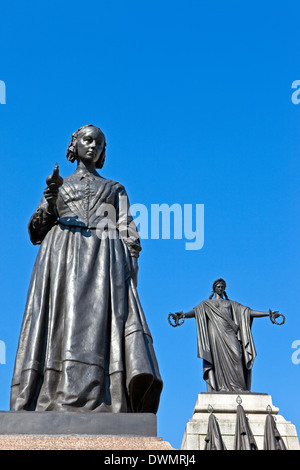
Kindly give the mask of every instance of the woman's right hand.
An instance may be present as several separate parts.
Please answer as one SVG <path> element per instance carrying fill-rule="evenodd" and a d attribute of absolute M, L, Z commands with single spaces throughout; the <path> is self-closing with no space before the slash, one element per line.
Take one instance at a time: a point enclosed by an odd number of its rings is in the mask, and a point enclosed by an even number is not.
<path fill-rule="evenodd" d="M 59 187 L 55 184 L 56 185 L 52 184 L 48 186 L 47 186 L 45 190 L 44 191 L 44 196 L 48 204 L 48 208 L 50 212 L 51 211 L 55 208 L 57 199 L 58 197 Z"/>
<path fill-rule="evenodd" d="M 184 312 L 175 312 L 175 316 L 176 315 L 178 319 L 180 319 L 184 316 Z"/>

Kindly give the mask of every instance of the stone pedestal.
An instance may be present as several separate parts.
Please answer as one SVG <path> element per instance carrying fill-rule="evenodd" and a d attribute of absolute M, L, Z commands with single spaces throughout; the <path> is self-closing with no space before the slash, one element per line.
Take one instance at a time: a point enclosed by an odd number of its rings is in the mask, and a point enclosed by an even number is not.
<path fill-rule="evenodd" d="M 202 393 L 198 395 L 192 418 L 187 423 L 180 450 L 204 450 L 205 442 L 205 438 L 207 434 L 209 416 L 212 411 L 218 422 L 224 444 L 228 450 L 234 450 L 235 431 L 236 423 L 236 413 L 238 402 L 242 405 L 246 414 L 248 421 L 256 442 L 258 449 L 263 451 L 265 419 L 269 411 L 275 418 L 277 428 L 288 450 L 300 450 L 299 442 L 296 429 L 290 421 L 286 421 L 282 416 L 278 414 L 279 409 L 273 406 L 271 395 L 260 393 Z"/>
<path fill-rule="evenodd" d="M 56 451 L 65 450 L 80 450 L 123 451 L 169 451 L 174 450 L 170 443 L 162 440 L 162 438 L 156 437 L 125 436 L 97 435 L 19 435 L 1 435 L 0 442 L 0 451 L 5 450 L 9 450 L 13 451 L 18 450 L 52 450 Z"/>
<path fill-rule="evenodd" d="M 106 413 L 84 412 L 46 412 L 24 411 L 19 412 L 5 411 L 0 411 L 0 450 L 172 450 L 171 445 L 157 436 L 157 420 L 156 415 L 148 413 Z"/>
<path fill-rule="evenodd" d="M 73 435 L 102 435 L 125 436 L 157 437 L 157 419 L 156 415 L 149 413 L 99 413 L 90 411 L 84 412 L 59 412 L 49 411 L 45 412 L 33 411 L 0 411 L 0 435 Z"/>

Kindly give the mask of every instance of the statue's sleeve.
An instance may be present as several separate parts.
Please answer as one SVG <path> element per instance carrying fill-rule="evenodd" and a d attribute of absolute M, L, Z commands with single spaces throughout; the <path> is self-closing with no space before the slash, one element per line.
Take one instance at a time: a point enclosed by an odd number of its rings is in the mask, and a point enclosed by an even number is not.
<path fill-rule="evenodd" d="M 207 319 L 205 309 L 206 306 L 204 302 L 201 302 L 198 306 L 194 307 L 196 322 L 197 329 L 198 357 L 203 359 L 212 364 L 212 359 L 211 352 L 210 343 L 207 324 Z"/>
<path fill-rule="evenodd" d="M 235 322 L 239 325 L 238 337 L 241 341 L 244 353 L 245 363 L 247 369 L 249 370 L 252 368 L 254 360 L 256 356 L 256 351 L 251 329 L 252 325 L 251 309 L 248 307 L 238 303 L 239 302 L 231 301 L 232 308 Z"/>
<path fill-rule="evenodd" d="M 55 209 L 52 213 L 48 211 L 47 207 L 47 202 L 44 196 L 43 196 L 36 210 L 30 219 L 28 226 L 28 230 L 30 239 L 33 244 L 36 245 L 42 244 L 41 243 L 48 232 L 50 230 L 57 220 L 57 213 Z"/>
<path fill-rule="evenodd" d="M 130 212 L 130 206 L 128 197 L 127 193 L 125 189 L 122 185 L 118 185 L 117 196 L 117 228 L 124 242 L 127 246 L 131 256 L 138 258 L 141 247 L 139 235 L 136 225 Z"/>

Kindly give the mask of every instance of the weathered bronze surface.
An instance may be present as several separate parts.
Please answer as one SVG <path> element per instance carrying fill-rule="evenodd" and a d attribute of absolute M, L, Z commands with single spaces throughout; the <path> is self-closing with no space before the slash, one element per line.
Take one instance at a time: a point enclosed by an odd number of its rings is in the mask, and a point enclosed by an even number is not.
<path fill-rule="evenodd" d="M 269 316 L 272 323 L 282 324 L 285 319 L 279 312 L 270 310 L 266 312 L 256 311 L 237 302 L 229 300 L 225 291 L 226 283 L 223 279 L 219 279 L 214 282 L 212 292 L 209 299 L 205 300 L 189 312 L 178 312 L 174 314 L 170 313 L 168 319 L 172 326 L 180 326 L 186 318 L 195 318 L 197 327 L 198 349 L 198 356 L 203 359 L 203 377 L 207 384 L 207 392 L 227 392 L 250 391 L 252 367 L 256 356 L 256 352 L 251 330 L 253 318 Z M 275 320 L 281 316 L 283 317 L 283 322 L 279 323 Z"/>
<path fill-rule="evenodd" d="M 89 124 L 77 130 L 73 135 L 67 153 L 67 158 L 72 162 L 77 161 L 77 169 L 72 175 L 62 179 L 57 168 L 49 178 L 41 201 L 29 222 L 29 233 L 32 243 L 40 246 L 32 274 L 16 358 L 11 394 L 11 410 L 60 411 L 143 412 L 156 413 L 162 388 L 162 383 L 150 334 L 137 292 L 137 261 L 141 247 L 137 232 L 128 209 L 129 205 L 126 190 L 121 184 L 101 177 L 95 168 L 102 168 L 105 158 L 105 138 L 101 130 Z"/>

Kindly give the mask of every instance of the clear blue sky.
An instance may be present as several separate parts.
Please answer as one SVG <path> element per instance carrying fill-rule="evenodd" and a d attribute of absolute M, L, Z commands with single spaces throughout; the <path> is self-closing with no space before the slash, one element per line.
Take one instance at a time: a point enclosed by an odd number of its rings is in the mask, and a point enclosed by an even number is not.
<path fill-rule="evenodd" d="M 226 278 L 228 297 L 258 310 L 278 309 L 286 315 L 286 324 L 282 327 L 271 324 L 268 318 L 255 319 L 252 332 L 258 355 L 254 365 L 252 391 L 269 393 L 280 414 L 300 428 L 299 391 L 300 364 L 292 363 L 292 343 L 299 339 L 299 234 L 300 106 L 292 103 L 292 81 L 300 79 L 300 6 L 298 0 L 275 1 L 255 0 L 248 1 L 160 0 L 60 1 L 12 1 L 1 5 L 1 56 L 0 79 L 6 83 L 6 105 L 0 105 L 1 190 L 1 299 L 0 340 L 6 344 L 6 364 L 0 364 L 0 409 L 7 410 L 16 349 L 31 272 L 38 248 L 30 244 L 27 232 L 28 219 L 40 200 L 47 176 L 57 161 L 64 177 L 75 170 L 64 156 L 72 133 L 83 124 L 92 123 L 102 128 L 107 138 L 107 159 L 101 174 L 125 185 L 132 203 L 140 203 L 150 208 L 152 204 L 205 204 L 205 241 L 202 250 L 186 251 L 185 240 L 142 240 L 139 276 L 139 293 L 153 337 L 164 385 L 158 416 L 158 435 L 179 448 L 187 420 L 191 418 L 198 393 L 207 391 L 202 376 L 202 361 L 197 358 L 195 322 L 191 319 L 178 329 L 171 328 L 167 321 L 168 312 L 190 309 L 209 296 L 213 281 L 219 277 Z"/>

